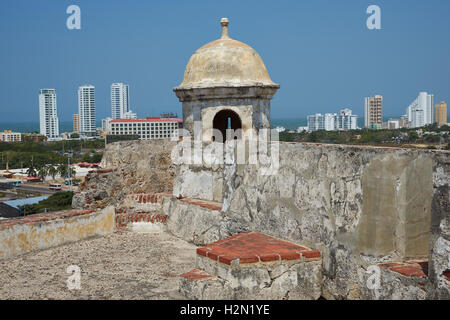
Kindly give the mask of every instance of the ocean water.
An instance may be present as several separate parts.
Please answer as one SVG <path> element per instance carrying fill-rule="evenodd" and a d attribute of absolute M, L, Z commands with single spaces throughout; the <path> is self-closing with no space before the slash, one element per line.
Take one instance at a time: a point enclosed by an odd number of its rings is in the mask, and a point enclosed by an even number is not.
<path fill-rule="evenodd" d="M 40 128 L 39 126 L 39 122 L 0 122 L 0 132 L 4 130 L 11 130 L 17 132 L 26 133 L 39 132 Z M 289 119 L 281 118 L 271 118 L 271 124 L 273 128 L 280 126 L 285 128 L 288 130 L 295 130 L 302 126 L 307 126 L 307 121 L 306 117 L 298 117 Z M 60 133 L 69 132 L 73 132 L 73 125 L 72 121 L 60 121 Z M 358 126 L 362 128 L 364 125 L 364 120 L 361 116 L 358 120 Z M 101 120 L 96 122 L 97 127 L 101 127 Z M 396 118 L 394 117 L 384 117 L 383 121 L 386 121 L 390 118 Z"/>
<path fill-rule="evenodd" d="M 39 122 L 0 122 L 0 133 L 4 130 L 11 130 L 15 132 L 27 133 L 31 133 L 35 132 L 39 133 L 40 129 L 40 125 Z M 73 132 L 73 121 L 60 121 L 59 125 L 59 129 L 60 133 L 69 132 Z M 97 121 L 96 126 L 101 128 L 101 121 Z"/>
<path fill-rule="evenodd" d="M 12 122 L 8 123 L 4 122 L 0 122 L 0 132 L 4 130 L 11 130 L 15 132 L 28 133 L 39 132 L 40 130 L 39 122 L 22 122 L 24 123 L 16 122 Z M 296 129 L 300 126 L 307 126 L 306 116 L 305 118 L 279 119 L 272 119 L 271 122 L 273 127 L 281 126 L 287 129 Z M 73 124 L 71 121 L 67 122 L 68 121 L 59 123 L 60 133 L 73 131 Z M 97 127 L 101 127 L 101 121 L 97 123 Z"/>

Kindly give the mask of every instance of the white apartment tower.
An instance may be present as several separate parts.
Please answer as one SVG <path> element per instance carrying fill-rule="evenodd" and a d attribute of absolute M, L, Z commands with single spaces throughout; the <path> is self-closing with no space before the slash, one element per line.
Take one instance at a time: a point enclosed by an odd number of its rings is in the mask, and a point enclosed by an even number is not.
<path fill-rule="evenodd" d="M 408 119 L 411 128 L 422 127 L 426 125 L 434 123 L 434 95 L 430 94 L 426 92 L 420 92 L 418 97 L 408 106 L 407 111 Z"/>
<path fill-rule="evenodd" d="M 44 135 L 50 139 L 59 137 L 59 121 L 57 115 L 57 105 L 56 94 L 55 89 L 41 89 L 39 95 L 39 103 L 40 125 L 40 134 Z"/>
<path fill-rule="evenodd" d="M 129 86 L 122 83 L 113 83 L 111 86 L 111 111 L 112 119 L 121 119 L 125 118 L 127 113 L 130 111 L 129 96 Z"/>
<path fill-rule="evenodd" d="M 93 136 L 96 132 L 96 127 L 95 104 L 95 87 L 91 85 L 85 85 L 79 87 L 78 92 L 78 112 L 80 125 L 79 126 L 80 134 L 84 136 Z"/>

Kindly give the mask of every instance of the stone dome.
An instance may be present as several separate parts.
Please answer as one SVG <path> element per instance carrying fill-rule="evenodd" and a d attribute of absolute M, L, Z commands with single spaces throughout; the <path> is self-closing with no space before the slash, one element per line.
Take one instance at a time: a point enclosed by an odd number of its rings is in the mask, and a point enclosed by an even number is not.
<path fill-rule="evenodd" d="M 266 86 L 279 88 L 279 85 L 271 81 L 267 70 L 261 58 L 255 50 L 249 46 L 241 42 L 231 39 L 228 35 L 228 18 L 221 19 L 222 31 L 222 37 L 215 41 L 209 43 L 200 48 L 193 54 L 188 63 L 185 71 L 183 81 L 177 89 L 209 88 L 216 87 L 237 87 L 260 86 Z"/>

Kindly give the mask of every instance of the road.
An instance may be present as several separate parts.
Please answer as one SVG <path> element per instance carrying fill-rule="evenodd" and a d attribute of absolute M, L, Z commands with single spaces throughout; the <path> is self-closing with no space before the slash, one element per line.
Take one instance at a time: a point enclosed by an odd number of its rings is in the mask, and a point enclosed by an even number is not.
<path fill-rule="evenodd" d="M 35 192 L 39 192 L 44 194 L 48 194 L 50 195 L 55 193 L 59 191 L 49 190 L 48 186 L 33 185 L 27 184 L 22 184 L 21 186 L 17 187 L 16 186 L 17 190 L 31 191 Z"/>

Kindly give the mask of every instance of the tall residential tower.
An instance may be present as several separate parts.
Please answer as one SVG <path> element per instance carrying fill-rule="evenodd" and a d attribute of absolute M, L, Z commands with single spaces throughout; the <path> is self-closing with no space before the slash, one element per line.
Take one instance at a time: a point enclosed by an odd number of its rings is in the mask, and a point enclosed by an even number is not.
<path fill-rule="evenodd" d="M 436 104 L 435 107 L 435 123 L 440 124 L 438 125 L 443 125 L 447 124 L 447 105 L 443 100 L 440 104 Z"/>
<path fill-rule="evenodd" d="M 365 114 L 364 112 L 365 127 L 371 129 L 381 129 L 383 120 L 382 119 L 383 98 L 381 95 L 377 95 L 374 97 L 369 97 L 365 98 Z"/>
<path fill-rule="evenodd" d="M 407 109 L 408 120 L 411 128 L 423 127 L 423 126 L 434 123 L 434 95 L 430 94 L 426 92 L 420 92 L 418 97 L 413 101 Z"/>
<path fill-rule="evenodd" d="M 95 101 L 95 87 L 91 85 L 85 85 L 78 88 L 78 102 L 79 128 L 81 136 L 91 136 L 95 135 L 96 131 Z"/>
<path fill-rule="evenodd" d="M 77 114 L 73 114 L 73 132 L 76 133 L 80 133 L 80 126 L 79 115 Z"/>
<path fill-rule="evenodd" d="M 57 105 L 56 94 L 55 89 L 41 89 L 39 95 L 39 103 L 40 125 L 40 133 L 50 139 L 59 137 L 59 121 L 57 115 Z"/>
<path fill-rule="evenodd" d="M 130 111 L 129 96 L 129 86 L 122 83 L 113 83 L 111 86 L 111 111 L 112 119 L 120 119 L 125 118 L 125 114 L 126 114 Z"/>

